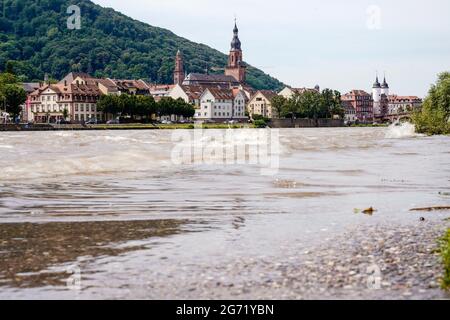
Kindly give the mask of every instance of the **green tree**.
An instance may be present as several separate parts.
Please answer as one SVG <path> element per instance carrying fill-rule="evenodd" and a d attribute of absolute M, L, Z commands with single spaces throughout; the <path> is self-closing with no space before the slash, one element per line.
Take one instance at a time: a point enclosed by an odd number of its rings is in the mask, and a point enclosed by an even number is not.
<path fill-rule="evenodd" d="M 103 95 L 105 96 L 101 96 L 97 103 L 97 110 L 106 114 L 111 114 L 115 117 L 120 111 L 118 100 L 118 96 L 112 95 Z"/>
<path fill-rule="evenodd" d="M 283 109 L 282 110 L 282 116 L 291 118 L 293 120 L 299 115 L 300 111 L 300 102 L 301 96 L 299 93 L 295 93 L 287 102 Z"/>
<path fill-rule="evenodd" d="M 140 116 L 143 118 L 148 117 L 146 118 L 150 119 L 152 115 L 156 113 L 156 103 L 153 97 L 151 96 L 138 96 L 136 100 L 136 115 Z"/>
<path fill-rule="evenodd" d="M 67 108 L 65 108 L 62 112 L 62 113 L 64 120 L 67 120 L 69 116 L 69 112 Z"/>
<path fill-rule="evenodd" d="M 163 97 L 157 104 L 157 113 L 159 117 L 164 116 L 168 116 L 174 114 L 173 109 L 174 109 L 175 101 L 173 98 L 169 97 Z"/>
<path fill-rule="evenodd" d="M 25 90 L 19 86 L 14 84 L 8 84 L 3 87 L 2 94 L 3 98 L 6 103 L 7 112 L 15 118 L 20 114 L 21 110 L 21 105 L 25 103 L 27 96 Z"/>
<path fill-rule="evenodd" d="M 285 97 L 278 95 L 276 95 L 271 101 L 272 108 L 275 112 L 277 117 L 280 118 L 281 118 L 282 115 L 284 110 L 285 109 L 288 102 L 288 101 Z"/>
<path fill-rule="evenodd" d="M 345 110 L 342 106 L 341 98 L 341 94 L 339 91 L 330 89 L 324 89 L 321 94 L 323 99 L 322 102 L 323 104 L 321 108 L 321 115 L 327 118 L 331 118 L 335 116 L 340 116 L 338 117 L 343 118 L 345 114 Z"/>
<path fill-rule="evenodd" d="M 422 111 L 414 114 L 413 119 L 417 131 L 421 133 L 432 134 L 449 134 L 450 132 L 450 76 L 450 72 L 444 72 L 440 74 L 439 73 L 437 82 L 431 87 L 423 105 Z"/>

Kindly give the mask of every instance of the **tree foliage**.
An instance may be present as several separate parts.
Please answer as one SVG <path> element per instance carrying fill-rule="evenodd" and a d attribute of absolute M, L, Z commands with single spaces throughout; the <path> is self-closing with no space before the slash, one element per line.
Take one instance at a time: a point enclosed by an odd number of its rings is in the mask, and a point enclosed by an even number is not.
<path fill-rule="evenodd" d="M 185 102 L 184 100 L 180 99 L 175 100 L 169 97 L 162 98 L 159 102 L 155 102 L 154 98 L 150 96 L 140 96 L 123 94 L 119 96 L 115 95 L 106 95 L 101 97 L 97 103 L 97 110 L 106 113 L 114 115 L 129 116 L 132 118 L 138 117 L 150 119 L 152 115 L 163 116 L 182 116 L 185 118 L 190 118 L 194 116 L 195 112 L 194 106 Z"/>
<path fill-rule="evenodd" d="M 75 2 L 68 0 L 2 0 L 5 7 L 5 17 L 0 16 L 0 70 L 13 70 L 24 81 L 29 81 L 43 79 L 45 72 L 54 78 L 60 79 L 71 71 L 87 72 L 97 77 L 124 78 L 139 78 L 158 83 L 172 83 L 173 79 L 174 58 L 178 49 L 183 51 L 187 72 L 204 72 L 206 67 L 224 67 L 227 62 L 227 55 L 204 45 L 191 42 L 174 34 L 170 31 L 139 22 L 108 8 L 103 8 L 87 0 L 79 0 Z M 248 70 L 248 84 L 257 89 L 281 89 L 284 85 L 274 78 L 249 65 Z M 81 8 L 81 30 L 71 30 L 67 29 L 67 8 L 74 3 Z"/>
<path fill-rule="evenodd" d="M 324 89 L 321 93 L 317 91 L 306 91 L 302 93 L 295 93 L 289 100 L 281 96 L 277 96 L 272 99 L 272 106 L 275 111 L 275 116 L 282 118 L 307 118 L 311 119 L 328 118 L 332 118 L 336 116 L 343 118 L 345 112 L 341 104 L 341 95 L 339 91 L 328 89 Z"/>
<path fill-rule="evenodd" d="M 416 129 L 420 133 L 424 133 L 433 135 L 436 134 L 450 134 L 450 128 L 450 72 L 444 72 L 438 75 L 438 79 L 436 84 L 432 85 L 426 98 L 421 112 L 414 114 L 413 119 Z"/>
<path fill-rule="evenodd" d="M 0 73 L 0 104 L 1 108 L 6 107 L 6 112 L 15 117 L 19 115 L 21 111 L 21 106 L 26 100 L 26 93 L 24 89 L 20 85 L 20 84 L 14 74 L 8 73 Z"/>

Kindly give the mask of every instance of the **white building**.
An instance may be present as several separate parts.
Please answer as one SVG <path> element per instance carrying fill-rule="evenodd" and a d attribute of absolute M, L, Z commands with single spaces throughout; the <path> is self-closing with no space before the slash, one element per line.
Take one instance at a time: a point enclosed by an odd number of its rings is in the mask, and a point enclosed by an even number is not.
<path fill-rule="evenodd" d="M 233 105 L 233 119 L 238 120 L 242 120 L 247 119 L 246 114 L 246 108 L 247 96 L 245 92 L 243 90 L 239 89 L 233 89 L 232 92 L 234 98 Z"/>
<path fill-rule="evenodd" d="M 157 100 L 157 98 L 168 97 L 170 92 L 175 85 L 151 85 L 149 90 L 151 95 Z"/>
<path fill-rule="evenodd" d="M 345 112 L 344 121 L 347 123 L 354 123 L 358 120 L 355 108 L 350 104 L 352 103 L 345 103 L 343 104 Z"/>
<path fill-rule="evenodd" d="M 234 120 L 238 120 L 238 121 L 246 119 L 245 112 L 245 102 L 246 100 L 244 92 L 240 90 L 233 93 L 233 90 L 229 89 L 207 88 L 200 97 L 200 106 L 196 110 L 195 119 L 200 120 L 221 121 Z"/>
<path fill-rule="evenodd" d="M 200 105 L 200 97 L 204 91 L 204 88 L 199 86 L 195 86 L 181 85 L 177 84 L 169 91 L 168 96 L 174 99 L 174 100 L 181 99 L 187 103 L 194 105 L 197 109 Z"/>

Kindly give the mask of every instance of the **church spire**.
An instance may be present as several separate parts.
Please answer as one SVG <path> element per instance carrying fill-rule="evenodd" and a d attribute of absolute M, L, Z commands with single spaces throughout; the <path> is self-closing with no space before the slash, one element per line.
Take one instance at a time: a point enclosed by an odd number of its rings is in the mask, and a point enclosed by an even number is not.
<path fill-rule="evenodd" d="M 241 84 L 245 83 L 246 79 L 246 67 L 243 61 L 243 54 L 241 46 L 241 42 L 239 38 L 239 29 L 238 29 L 236 20 L 235 18 L 235 23 L 233 31 L 233 38 L 231 44 L 231 48 L 228 61 L 228 64 L 225 70 L 225 75 L 231 76 L 237 80 Z"/>
<path fill-rule="evenodd" d="M 381 87 L 378 76 L 378 71 L 376 75 L 376 80 L 373 86 L 373 88 L 381 88 Z"/>
<path fill-rule="evenodd" d="M 384 78 L 383 82 L 381 86 L 383 87 L 381 88 L 389 88 L 389 86 L 387 82 L 386 81 L 386 77 L 384 73 Z"/>

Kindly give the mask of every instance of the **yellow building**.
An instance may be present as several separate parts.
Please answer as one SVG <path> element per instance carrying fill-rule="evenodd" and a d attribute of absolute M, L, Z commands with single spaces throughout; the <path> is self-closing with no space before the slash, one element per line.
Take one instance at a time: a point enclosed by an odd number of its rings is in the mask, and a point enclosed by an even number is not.
<path fill-rule="evenodd" d="M 273 114 L 271 101 L 277 94 L 276 92 L 267 90 L 261 90 L 256 92 L 251 98 L 247 106 L 247 110 L 251 118 L 253 118 L 253 115 L 260 115 L 267 118 L 272 118 Z"/>

